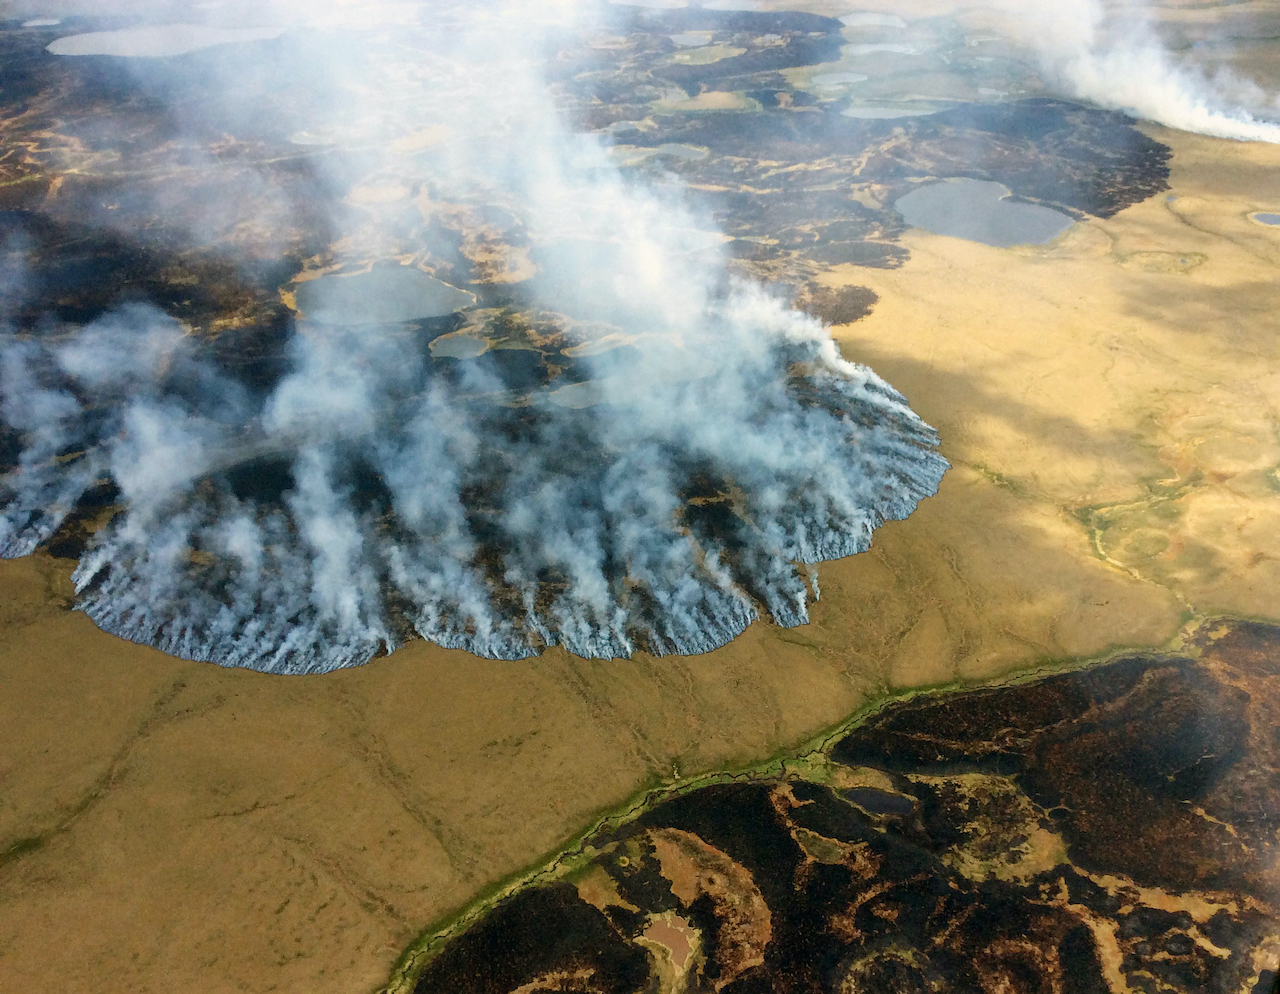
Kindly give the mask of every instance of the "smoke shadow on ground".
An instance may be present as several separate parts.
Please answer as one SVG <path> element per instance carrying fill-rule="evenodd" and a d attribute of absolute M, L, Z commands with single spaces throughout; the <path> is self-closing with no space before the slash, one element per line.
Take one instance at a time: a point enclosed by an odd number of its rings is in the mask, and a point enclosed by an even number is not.
<path fill-rule="evenodd" d="M 1124 300 L 1127 312 L 1148 322 L 1189 335 L 1203 336 L 1207 333 L 1218 336 L 1226 346 L 1253 348 L 1262 328 L 1274 328 L 1280 309 L 1280 288 L 1274 281 L 1259 279 L 1239 281 L 1217 286 L 1161 275 L 1155 275 L 1146 279 L 1137 278 L 1129 280 Z"/>
<path fill-rule="evenodd" d="M 1018 360 L 1006 359 L 986 364 L 982 372 L 958 373 L 929 362 L 878 349 L 873 340 L 857 337 L 857 326 L 838 337 L 843 349 L 886 371 L 924 413 L 941 425 L 946 450 L 956 459 L 973 441 L 965 423 L 976 414 L 999 421 L 1013 434 L 1036 438 L 1036 442 L 1066 454 L 1095 456 L 1102 459 L 1131 460 L 1137 431 L 1092 427 L 1071 416 L 1018 399 L 995 384 L 1016 384 L 1021 378 L 1016 368 Z"/>

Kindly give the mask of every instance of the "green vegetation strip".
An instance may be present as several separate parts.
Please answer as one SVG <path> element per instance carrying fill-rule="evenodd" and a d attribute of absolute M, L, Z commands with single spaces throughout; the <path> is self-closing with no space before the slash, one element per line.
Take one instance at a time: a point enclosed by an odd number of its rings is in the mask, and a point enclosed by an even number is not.
<path fill-rule="evenodd" d="M 376 994 L 411 994 L 421 973 L 447 943 L 476 923 L 505 899 L 527 888 L 553 882 L 584 868 L 597 854 L 590 841 L 607 832 L 614 832 L 663 802 L 714 784 L 768 781 L 791 775 L 816 782 L 825 781 L 830 751 L 839 740 L 889 706 L 921 697 L 1024 685 L 1058 673 L 1077 671 L 1105 664 L 1125 655 L 1158 654 L 1182 650 L 1191 630 L 1184 629 L 1163 647 L 1113 647 L 1098 656 L 1036 661 L 1024 669 L 989 682 L 957 680 L 884 695 L 871 701 L 837 724 L 798 747 L 781 752 L 756 765 L 742 769 L 714 771 L 665 784 L 655 776 L 621 805 L 604 812 L 563 846 L 527 867 L 485 888 L 464 908 L 434 923 L 411 944 L 397 962 L 388 981 Z M 1191 621 L 1191 628 L 1200 627 L 1202 618 Z"/>

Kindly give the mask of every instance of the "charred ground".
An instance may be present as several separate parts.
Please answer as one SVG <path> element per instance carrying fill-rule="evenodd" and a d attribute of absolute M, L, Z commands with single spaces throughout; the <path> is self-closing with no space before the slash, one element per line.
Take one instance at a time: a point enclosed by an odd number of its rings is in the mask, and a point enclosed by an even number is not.
<path fill-rule="evenodd" d="M 297 315 L 290 305 L 297 281 L 322 272 L 347 272 L 409 253 L 419 268 L 478 297 L 471 323 L 491 347 L 475 359 L 438 358 L 442 377 L 469 363 L 486 366 L 514 391 L 588 378 L 561 333 L 539 334 L 536 304 L 558 293 L 537 271 L 538 252 L 519 218 L 499 205 L 465 202 L 425 216 L 415 203 L 436 193 L 428 180 L 412 182 L 406 200 L 360 208 L 343 200 L 351 176 L 334 177 L 332 144 L 302 145 L 269 126 L 332 99 L 323 76 L 297 78 L 289 35 L 262 43 L 252 71 L 234 76 L 240 91 L 219 102 L 205 99 L 227 56 L 216 48 L 170 59 L 58 58 L 43 49 L 58 34 L 129 26 L 126 20 L 77 18 L 51 30 L 6 24 L 0 38 L 5 75 L 0 111 L 7 139 L 0 165 L 0 221 L 7 272 L 7 319 L 22 335 L 59 336 L 129 302 L 147 301 L 194 330 L 212 361 L 255 391 L 268 390 L 284 374 Z M 608 131 L 615 145 L 639 158 L 622 168 L 641 174 L 675 173 L 687 186 L 694 205 L 732 239 L 727 248 L 741 274 L 768 282 L 825 322 L 848 323 L 870 312 L 876 295 L 855 287 L 830 291 L 814 279 L 833 264 L 896 268 L 907 258 L 894 199 L 932 177 L 966 176 L 1003 182 L 1016 196 L 1075 214 L 1105 217 L 1166 187 L 1168 152 L 1119 115 L 1046 99 L 960 106 L 930 116 L 864 121 L 842 116 L 847 100 L 823 100 L 793 84 L 787 72 L 837 60 L 844 42 L 840 21 L 808 14 L 696 10 L 620 14 L 607 37 L 566 37 L 551 57 L 552 78 L 565 111 L 585 131 Z M 380 252 L 355 261 L 333 244 L 336 218 L 377 226 Z M 662 103 L 671 85 L 687 95 L 741 94 L 748 110 L 679 112 Z M 738 53 L 703 64 L 682 64 L 672 36 L 702 31 L 708 44 Z M 103 513 L 100 499 L 75 513 L 53 543 L 65 554 L 79 545 Z M 495 253 L 524 254 L 534 262 L 528 274 L 495 271 Z M 460 327 L 455 321 L 417 329 L 427 340 Z M 290 486 L 288 475 L 267 474 L 254 487 Z M 421 39 L 407 37 L 398 56 L 408 59 Z M 260 106 L 248 120 L 228 107 Z"/>
<path fill-rule="evenodd" d="M 699 788 L 658 804 L 625 826 L 586 840 L 587 861 L 556 883 L 519 892 L 441 950 L 420 975 L 416 993 L 572 990 L 605 994 L 659 990 L 754 992 L 895 991 L 1110 992 L 1117 976 L 1132 990 L 1270 992 L 1276 929 L 1276 790 L 1269 771 L 1280 757 L 1273 705 L 1280 668 L 1280 629 L 1242 624 L 1209 627 L 1182 656 L 1132 656 L 1090 669 L 1001 689 L 920 698 L 889 706 L 833 745 L 829 764 Z"/>

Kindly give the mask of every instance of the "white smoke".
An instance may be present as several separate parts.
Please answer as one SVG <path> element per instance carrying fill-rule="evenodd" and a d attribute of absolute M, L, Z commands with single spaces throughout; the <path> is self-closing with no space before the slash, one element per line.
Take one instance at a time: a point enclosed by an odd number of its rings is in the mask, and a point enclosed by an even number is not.
<path fill-rule="evenodd" d="M 1047 73 L 1067 92 L 1080 99 L 1178 129 L 1232 140 L 1280 143 L 1280 123 L 1257 116 L 1249 109 L 1271 105 L 1259 87 L 1224 70 L 1210 74 L 1195 66 L 1177 61 L 1159 38 L 1143 4 L 1129 4 L 1107 7 L 1099 0 L 1066 0 L 1051 4 L 1018 0 L 998 0 L 997 6 L 1012 17 L 1008 27 L 1018 40 L 1038 52 Z"/>
<path fill-rule="evenodd" d="M 341 134 L 325 167 L 335 187 L 371 174 L 418 189 L 426 211 L 501 204 L 541 248 L 536 296 L 526 303 L 565 327 L 602 327 L 633 347 L 583 357 L 587 380 L 513 387 L 492 353 L 442 369 L 416 325 L 361 321 L 304 323 L 292 340 L 289 373 L 257 396 L 203 358 L 199 344 L 169 317 L 134 307 L 71 334 L 38 340 L 11 335 L 0 350 L 5 419 L 26 441 L 21 465 L 2 482 L 9 494 L 0 536 L 4 555 L 24 554 L 52 535 L 83 490 L 109 477 L 126 509 L 94 537 L 75 574 L 82 609 L 106 629 L 187 657 L 274 671 L 306 672 L 362 663 L 415 633 L 445 645 L 513 659 L 557 643 L 583 656 L 706 651 L 734 637 L 763 610 L 784 626 L 805 622 L 811 595 L 803 565 L 864 550 L 884 519 L 906 517 L 946 470 L 933 433 L 874 372 L 841 359 L 826 329 L 756 287 L 731 279 L 711 223 L 691 210 L 674 180 L 656 186 L 623 177 L 598 139 L 567 130 L 543 74 L 547 33 L 576 27 L 576 7 L 489 6 L 442 9 L 396 30 L 421 37 L 416 61 L 383 63 L 373 48 L 388 41 L 381 29 L 333 28 L 337 6 L 289 32 L 310 64 L 325 64 L 338 98 L 315 115 L 277 122 L 282 133 Z M 375 216 L 333 221 L 354 262 L 371 257 L 411 265 L 443 247 L 414 244 Z M 274 498 L 238 479 L 245 466 L 287 465 L 288 482 Z M 693 489 L 714 507 L 702 518 L 690 511 Z M 419 135 L 447 136 L 423 148 Z"/>

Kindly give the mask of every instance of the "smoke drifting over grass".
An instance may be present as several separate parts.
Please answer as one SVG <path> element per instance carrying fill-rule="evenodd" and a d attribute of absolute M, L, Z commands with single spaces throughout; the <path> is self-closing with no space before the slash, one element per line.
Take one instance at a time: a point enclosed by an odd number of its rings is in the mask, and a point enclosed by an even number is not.
<path fill-rule="evenodd" d="M 806 565 L 864 550 L 883 520 L 907 516 L 945 472 L 934 434 L 874 372 L 841 359 L 824 327 L 755 287 L 731 280 L 714 225 L 687 206 L 676 182 L 642 182 L 618 172 L 601 140 L 565 128 L 546 79 L 546 38 L 609 14 L 589 5 L 351 6 L 275 6 L 244 29 L 275 42 L 219 46 L 194 97 L 183 57 L 137 69 L 150 94 L 183 91 L 171 108 L 185 167 L 222 173 L 228 195 L 181 219 L 192 242 L 248 253 L 242 234 L 280 189 L 210 143 L 230 133 L 270 134 L 293 155 L 311 147 L 314 189 L 329 199 L 333 276 L 308 295 L 280 377 L 240 379 L 212 360 L 206 344 L 161 310 L 138 303 L 76 328 L 48 322 L 0 340 L 0 415 L 20 451 L 0 486 L 0 555 L 25 555 L 50 538 L 88 495 L 122 508 L 91 540 L 74 575 L 81 606 L 103 629 L 189 657 L 280 672 L 309 672 L 362 663 L 416 635 L 486 655 L 519 658 L 556 643 L 584 656 L 706 651 L 729 640 L 763 612 L 784 626 L 803 623 L 817 591 Z M 1280 128 L 1229 102 L 1260 95 L 1225 75 L 1212 80 L 1174 61 L 1141 18 L 1116 26 L 1095 2 L 1044 7 L 1007 3 L 1015 32 L 1041 52 L 1047 70 L 1076 96 L 1178 127 L 1236 139 L 1280 140 Z M 511 281 L 509 309 L 467 305 L 463 290 L 424 283 L 434 262 L 460 251 L 431 220 L 496 211 L 524 244 L 493 247 L 486 264 L 495 281 Z M 152 189 L 121 200 L 107 223 L 124 232 L 168 193 Z M 289 80 L 288 96 L 240 101 L 244 79 Z M 0 272 L 0 299 L 11 314 L 22 308 L 25 275 Z M 428 218 L 415 245 L 387 201 Z M 251 251 L 282 253 L 283 239 L 265 230 Z M 272 217 L 299 206 L 282 199 Z M 109 146 L 110 121 L 95 138 Z"/>
<path fill-rule="evenodd" d="M 648 186 L 620 175 L 598 140 L 566 131 L 541 74 L 543 32 L 573 27 L 572 8 L 542 8 L 537 24 L 521 5 L 440 12 L 424 31 L 421 61 L 388 69 L 361 48 L 361 33 L 294 27 L 297 59 L 325 67 L 339 101 L 279 124 L 281 134 L 342 135 L 328 161 L 327 182 L 340 189 L 356 176 L 390 174 L 421 188 L 420 203 L 501 205 L 538 246 L 538 276 L 514 289 L 522 308 L 475 322 L 542 320 L 527 341 L 554 341 L 555 362 L 529 376 L 528 347 L 442 361 L 430 348 L 450 319 L 378 322 L 350 308 L 352 293 L 298 325 L 283 378 L 255 390 L 214 365 L 180 324 L 151 307 L 128 307 L 82 328 L 8 337 L 0 347 L 4 420 L 22 436 L 20 465 L 6 477 L 0 553 L 22 556 L 50 537 L 86 492 L 110 479 L 124 509 L 93 537 L 74 575 L 81 607 L 104 629 L 188 657 L 279 672 L 313 672 L 362 663 L 413 635 L 491 656 L 518 658 L 555 643 L 583 656 L 706 651 L 731 639 L 764 610 L 783 626 L 804 623 L 815 589 L 804 565 L 861 551 L 884 519 L 906 517 L 946 470 L 933 433 L 874 372 L 841 359 L 826 329 L 753 286 L 729 278 L 716 233 L 686 206 L 676 185 Z M 331 223 L 356 263 L 403 253 L 393 234 L 369 224 L 347 229 L 342 214 Z M 371 312 L 413 311 L 411 300 L 371 302 Z M 256 114 L 256 108 L 218 106 L 220 117 Z M 421 154 L 421 134 L 446 136 Z"/>
<path fill-rule="evenodd" d="M 1223 69 L 1211 75 L 1195 66 L 1179 62 L 1159 39 L 1143 4 L 1104 5 L 1100 0 L 1068 0 L 1050 5 L 1014 0 L 1004 0 L 998 5 L 1013 16 L 1014 32 L 1039 53 L 1046 70 L 1067 93 L 1106 108 L 1123 111 L 1170 127 L 1211 136 L 1244 141 L 1280 142 L 1280 124 L 1262 112 L 1278 110 L 1257 86 Z"/>

